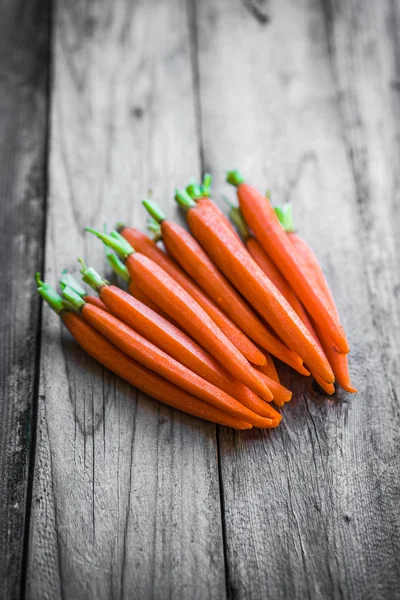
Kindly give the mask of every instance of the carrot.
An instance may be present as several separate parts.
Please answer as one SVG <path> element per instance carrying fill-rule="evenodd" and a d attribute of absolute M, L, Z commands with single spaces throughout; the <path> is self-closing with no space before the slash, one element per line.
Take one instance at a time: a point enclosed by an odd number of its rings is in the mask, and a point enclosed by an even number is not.
<path fill-rule="evenodd" d="M 260 267 L 286 299 L 306 326 L 321 350 L 324 351 L 316 332 L 310 320 L 306 311 L 293 290 L 259 243 L 250 233 L 246 223 L 238 207 L 232 206 L 230 210 L 230 217 L 237 227 L 242 237 L 249 252 Z M 312 375 L 322 389 L 331 395 L 335 392 L 334 384 L 325 382 L 318 374 L 311 370 Z"/>
<path fill-rule="evenodd" d="M 122 236 L 139 252 L 151 259 L 167 273 L 195 300 L 226 336 L 247 359 L 254 364 L 265 364 L 265 357 L 253 343 L 248 338 L 207 296 L 186 274 L 177 264 L 158 247 L 154 241 L 150 239 L 144 234 L 136 229 L 121 226 L 120 231 Z"/>
<path fill-rule="evenodd" d="M 286 300 L 267 277 L 232 233 L 231 229 L 226 226 L 216 218 L 214 213 L 202 205 L 201 199 L 196 203 L 184 192 L 177 192 L 176 197 L 177 201 L 186 208 L 189 225 L 193 234 L 216 264 L 225 274 L 256 310 L 262 315 L 284 342 L 324 379 L 331 383 L 334 379 L 332 371 L 324 355 L 302 322 Z"/>
<path fill-rule="evenodd" d="M 271 205 L 259 191 L 244 182 L 242 175 L 237 171 L 230 171 L 227 177 L 227 181 L 236 187 L 241 210 L 245 220 L 264 249 L 273 260 L 294 290 L 307 310 L 319 325 L 325 327 L 340 352 L 347 353 L 349 349 L 345 333 L 341 324 L 334 313 L 329 309 L 319 288 L 315 289 L 304 274 L 291 244 L 280 224 L 278 219 Z"/>
<path fill-rule="evenodd" d="M 265 403 L 255 394 L 231 375 L 214 359 L 210 355 L 178 328 L 129 294 L 115 286 L 111 285 L 92 268 L 83 269 L 83 279 L 96 291 L 111 313 L 158 347 L 197 374 L 238 400 L 249 409 L 263 416 L 269 417 L 270 413 Z"/>
<path fill-rule="evenodd" d="M 273 394 L 273 402 L 279 406 L 283 406 L 285 403 L 290 401 L 292 397 L 292 392 L 282 385 L 278 383 L 272 378 L 262 371 L 265 367 L 261 367 L 256 369 L 260 371 L 261 376 L 270 389 Z"/>
<path fill-rule="evenodd" d="M 108 311 L 104 311 L 90 304 L 85 303 L 83 299 L 70 288 L 66 287 L 63 291 L 63 297 L 73 306 L 76 311 L 80 311 L 85 320 L 117 347 L 131 357 L 149 369 L 202 400 L 237 418 L 242 419 L 258 427 L 270 427 L 278 425 L 280 420 L 280 415 L 271 408 L 271 418 L 264 418 L 245 407 L 239 402 L 212 384 L 197 375 L 146 339 L 120 320 L 112 315 Z"/>
<path fill-rule="evenodd" d="M 172 384 L 129 357 L 110 342 L 79 315 L 65 308 L 62 298 L 49 286 L 40 281 L 38 273 L 37 280 L 39 286 L 38 291 L 55 312 L 59 315 L 69 331 L 80 346 L 94 359 L 120 377 L 147 394 L 174 408 L 179 409 L 189 414 L 220 424 L 229 426 L 238 429 L 251 429 L 251 424 L 236 418 L 214 407 Z"/>
<path fill-rule="evenodd" d="M 256 367 L 257 370 L 267 375 L 276 382 L 280 384 L 280 378 L 273 360 L 272 356 L 268 353 L 266 355 L 267 360 L 267 364 L 264 366 L 260 366 Z"/>
<path fill-rule="evenodd" d="M 275 211 L 290 240 L 294 246 L 299 261 L 302 266 L 303 271 L 312 283 L 314 287 L 319 287 L 327 303 L 332 311 L 339 320 L 339 314 L 333 296 L 318 260 L 314 253 L 307 243 L 299 236 L 294 231 L 291 205 L 287 205 L 285 208 L 276 206 Z M 342 353 L 337 352 L 331 339 L 325 328 L 321 326 L 313 319 L 313 325 L 334 373 L 338 383 L 342 388 L 351 393 L 355 393 L 358 391 L 351 385 L 347 355 Z"/>
<path fill-rule="evenodd" d="M 195 201 L 201 198 L 203 205 L 208 206 L 211 211 L 213 211 L 216 217 L 224 222 L 232 231 L 238 239 L 240 241 L 242 241 L 229 219 L 217 205 L 217 204 L 210 199 L 211 191 L 211 184 L 212 178 L 210 174 L 204 174 L 202 185 L 198 185 L 194 178 L 186 188 L 186 191 L 191 197 Z"/>
<path fill-rule="evenodd" d="M 105 248 L 105 253 L 109 264 L 115 273 L 123 279 L 128 285 L 128 292 L 138 300 L 156 312 L 164 318 L 169 320 L 169 316 L 149 298 L 146 295 L 131 277 L 125 265 L 106 245 Z"/>
<path fill-rule="evenodd" d="M 245 358 L 223 333 L 195 300 L 167 273 L 149 258 L 138 252 L 123 238 L 119 239 L 96 231 L 87 229 L 119 253 L 124 260 L 131 277 L 136 280 L 145 294 L 149 297 L 185 330 L 233 375 L 254 392 L 268 402 L 273 395 Z"/>
<path fill-rule="evenodd" d="M 72 289 L 87 302 L 97 306 L 103 310 L 107 310 L 107 308 L 98 297 L 93 296 L 87 294 L 85 288 L 77 281 L 75 277 L 68 273 L 67 269 L 64 269 L 60 280 L 60 286 L 62 290 L 68 286 Z"/>
<path fill-rule="evenodd" d="M 158 220 L 163 241 L 168 252 L 209 296 L 253 341 L 269 351 L 274 352 L 278 349 L 281 356 L 286 357 L 289 352 L 279 339 L 270 332 L 231 285 L 214 265 L 202 248 L 189 232 L 179 225 L 168 220 L 156 203 L 146 200 L 143 203 L 154 219 Z M 295 358 L 290 353 L 290 359 Z"/>

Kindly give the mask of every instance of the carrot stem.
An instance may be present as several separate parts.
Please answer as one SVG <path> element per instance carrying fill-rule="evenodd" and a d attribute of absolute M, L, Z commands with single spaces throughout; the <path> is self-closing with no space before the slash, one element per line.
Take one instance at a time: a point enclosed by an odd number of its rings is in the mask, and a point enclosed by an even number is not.
<path fill-rule="evenodd" d="M 67 269 L 64 269 L 59 283 L 62 290 L 67 286 L 74 290 L 78 294 L 82 297 L 86 295 L 86 291 L 79 281 L 75 277 L 68 273 Z"/>
<path fill-rule="evenodd" d="M 47 284 L 40 279 L 40 273 L 35 273 L 35 279 L 38 286 L 37 290 L 43 298 L 55 312 L 59 315 L 64 311 L 66 307 L 62 298 L 49 284 Z"/>
<path fill-rule="evenodd" d="M 105 279 L 101 277 L 95 269 L 91 267 L 87 267 L 82 259 L 78 259 L 82 266 L 82 268 L 80 271 L 83 277 L 82 276 L 83 281 L 89 285 L 93 289 L 98 293 L 104 285 L 109 285 L 109 282 Z"/>
<path fill-rule="evenodd" d="M 233 171 L 228 171 L 227 174 L 226 181 L 232 185 L 236 187 L 238 186 L 245 181 L 243 176 L 242 175 L 239 170 L 231 170 Z"/>
<path fill-rule="evenodd" d="M 229 217 L 238 230 L 239 234 L 245 243 L 250 237 L 250 233 L 246 223 L 244 220 L 239 207 L 233 205 L 229 213 Z"/>
<path fill-rule="evenodd" d="M 122 259 L 126 259 L 130 255 L 136 251 L 134 249 L 129 242 L 122 236 L 117 231 L 113 230 L 110 234 L 106 234 L 94 229 L 90 228 L 86 228 L 85 231 L 92 233 L 98 237 L 105 244 L 114 250 L 120 255 Z"/>
<path fill-rule="evenodd" d="M 180 190 L 176 189 L 175 194 L 175 199 L 179 206 L 180 206 L 186 211 L 196 206 L 196 202 L 192 199 L 191 195 L 188 193 L 187 189 L 185 190 Z"/>
<path fill-rule="evenodd" d="M 106 256 L 107 260 L 113 271 L 127 283 L 129 283 L 131 278 L 130 277 L 128 270 L 125 265 L 118 256 L 117 256 L 105 245 L 106 251 Z"/>
<path fill-rule="evenodd" d="M 68 303 L 75 311 L 79 311 L 85 304 L 85 300 L 72 288 L 67 285 L 63 288 L 62 295 L 63 297 Z"/>
<path fill-rule="evenodd" d="M 141 202 L 151 217 L 159 224 L 167 218 L 166 214 L 162 211 L 161 207 L 155 202 L 151 200 L 146 199 Z"/>
<path fill-rule="evenodd" d="M 277 215 L 278 219 L 282 226 L 284 230 L 288 233 L 293 233 L 295 230 L 294 226 L 293 213 L 293 205 L 290 203 L 286 203 L 286 204 L 274 207 L 275 214 Z"/>

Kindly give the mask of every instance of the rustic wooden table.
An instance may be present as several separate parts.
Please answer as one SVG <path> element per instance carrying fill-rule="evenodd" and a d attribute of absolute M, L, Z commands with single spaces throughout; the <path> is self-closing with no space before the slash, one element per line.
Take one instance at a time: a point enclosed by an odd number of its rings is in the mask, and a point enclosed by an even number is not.
<path fill-rule="evenodd" d="M 0 206 L 2 275 L 0 293 L 0 598 L 68 600 L 123 598 L 148 599 L 389 599 L 400 597 L 399 361 L 400 155 L 400 3 L 395 0 L 141 0 L 95 1 L 1 0 L 0 5 Z M 274 200 L 294 202 L 298 228 L 316 251 L 328 275 L 352 346 L 351 374 L 360 392 L 354 397 L 340 392 L 330 400 L 316 392 L 309 380 L 294 379 L 294 396 L 277 431 L 235 433 L 169 409 L 127 386 L 77 350 L 50 310 L 40 308 L 32 273 L 45 270 L 46 280 L 55 284 L 63 266 L 77 272 L 78 255 L 107 273 L 102 247 L 82 229 L 122 220 L 144 228 L 146 216 L 139 202 L 148 189 L 171 217 L 181 218 L 174 206 L 173 189 L 206 170 L 214 175 L 215 198 L 230 191 L 224 182 L 224 170 L 238 166 L 260 189 L 271 188 Z"/>

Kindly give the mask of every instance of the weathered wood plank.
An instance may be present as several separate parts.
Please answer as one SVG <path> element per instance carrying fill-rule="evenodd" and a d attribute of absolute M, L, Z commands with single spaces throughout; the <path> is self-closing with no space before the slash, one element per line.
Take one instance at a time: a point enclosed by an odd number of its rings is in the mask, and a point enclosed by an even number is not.
<path fill-rule="evenodd" d="M 399 550 L 400 541 L 399 496 L 399 412 L 397 386 L 399 367 L 399 340 L 398 271 L 396 264 L 395 221 L 392 213 L 397 193 L 398 124 L 390 130 L 399 106 L 392 83 L 398 81 L 399 48 L 395 33 L 395 3 L 374 1 L 320 3 L 313 0 L 298 2 L 205 2 L 197 2 L 200 87 L 204 158 L 206 167 L 214 173 L 217 191 L 229 189 L 222 184 L 223 169 L 239 166 L 254 185 L 271 188 L 275 202 L 294 201 L 298 229 L 314 247 L 328 275 L 352 346 L 351 373 L 360 392 L 355 398 L 339 393 L 337 399 L 325 400 L 314 392 L 308 380 L 295 383 L 296 398 L 285 410 L 283 425 L 275 432 L 223 433 L 220 438 L 229 596 L 236 598 L 394 598 L 400 595 Z M 387 26 L 393 35 L 384 35 Z"/>
<path fill-rule="evenodd" d="M 38 598 L 198 598 L 224 598 L 225 585 L 215 427 L 162 406 L 114 378 L 72 346 L 68 336 L 61 329 L 56 317 L 44 310 L 44 321 L 38 432 L 30 546 L 28 598 Z M 79 2 L 58 1 L 54 29 L 54 77 L 51 120 L 50 189 L 46 262 L 46 278 L 54 283 L 64 265 L 77 272 L 77 256 L 84 255 L 88 262 L 104 270 L 103 251 L 95 237 L 83 234 L 84 225 L 98 226 L 122 220 L 144 227 L 146 216 L 139 202 L 150 186 L 167 211 L 172 212 L 174 184 L 199 173 L 199 156 L 195 117 L 186 3 L 182 0 L 165 3 L 157 1 Z"/>
<path fill-rule="evenodd" d="M 17 598 L 20 590 L 31 435 L 34 420 L 32 409 L 35 394 L 39 332 L 39 305 L 33 278 L 34 271 L 43 264 L 42 245 L 44 221 L 44 196 L 48 57 L 48 25 L 47 2 L 0 2 L 0 153 L 1 159 L 0 182 L 0 240 L 1 272 L 0 309 L 0 580 L 0 598 Z"/>

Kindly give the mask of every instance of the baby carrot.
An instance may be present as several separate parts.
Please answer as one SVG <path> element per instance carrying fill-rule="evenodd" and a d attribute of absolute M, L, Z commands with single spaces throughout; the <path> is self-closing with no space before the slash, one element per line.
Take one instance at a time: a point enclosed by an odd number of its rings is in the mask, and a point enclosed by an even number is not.
<path fill-rule="evenodd" d="M 349 349 L 346 337 L 342 326 L 333 312 L 328 308 L 320 290 L 314 288 L 305 276 L 293 250 L 293 246 L 285 234 L 271 205 L 259 191 L 247 184 L 241 174 L 237 171 L 228 172 L 227 181 L 236 187 L 241 210 L 245 220 L 264 249 L 273 260 L 279 269 L 296 292 L 300 300 L 315 321 L 326 328 L 339 351 L 347 353 Z"/>
<path fill-rule="evenodd" d="M 177 263 L 158 247 L 154 241 L 150 239 L 146 235 L 134 228 L 120 226 L 120 233 L 133 247 L 138 252 L 148 257 L 168 273 L 201 307 L 225 335 L 247 359 L 254 364 L 265 364 L 265 357 L 261 352 L 241 330 L 233 323 L 231 319 L 220 310 L 216 305 L 180 267 Z"/>
<path fill-rule="evenodd" d="M 324 379 L 332 382 L 334 378 L 332 371 L 324 355 L 302 322 L 286 300 L 258 266 L 229 228 L 216 218 L 214 213 L 202 205 L 202 201 L 194 202 L 187 193 L 178 191 L 175 198 L 187 211 L 187 217 L 192 233 L 217 265 L 251 304 L 267 321 L 284 342 Z"/>
<path fill-rule="evenodd" d="M 167 251 L 208 295 L 252 340 L 264 348 L 273 352 L 278 348 L 282 355 L 287 355 L 287 350 L 277 337 L 270 332 L 222 274 L 215 266 L 193 236 L 178 224 L 168 220 L 156 203 L 146 200 L 143 203 L 154 219 L 160 223 L 160 232 Z"/>
<path fill-rule="evenodd" d="M 124 238 L 120 239 L 94 230 L 87 230 L 93 233 L 118 253 L 124 261 L 132 278 L 136 280 L 146 295 L 150 298 L 184 329 L 234 376 L 253 391 L 267 401 L 272 400 L 272 394 L 253 368 L 245 358 L 216 325 L 213 321 L 195 300 L 167 273 L 149 258 L 135 250 Z"/>
<path fill-rule="evenodd" d="M 132 279 L 124 263 L 105 245 L 107 260 L 114 272 L 124 280 L 128 285 L 128 292 L 138 300 L 160 315 L 165 319 L 170 320 L 167 314 L 150 299 Z"/>
<path fill-rule="evenodd" d="M 196 181 L 192 180 L 190 184 L 186 187 L 186 191 L 195 202 L 201 198 L 203 206 L 207 206 L 210 210 L 214 212 L 215 216 L 228 226 L 236 236 L 239 241 L 242 241 L 229 219 L 217 205 L 217 204 L 210 199 L 212 178 L 210 174 L 204 174 L 202 185 L 198 185 Z"/>
<path fill-rule="evenodd" d="M 306 242 L 298 235 L 294 231 L 291 205 L 287 205 L 284 210 L 282 207 L 276 207 L 275 211 L 292 244 L 294 245 L 297 257 L 306 276 L 312 283 L 314 287 L 319 288 L 324 296 L 325 301 L 335 315 L 339 319 L 338 311 L 330 289 L 322 269 L 317 258 L 312 250 Z M 337 352 L 331 339 L 329 334 L 324 327 L 313 320 L 314 328 L 332 368 L 337 382 L 342 388 L 351 393 L 355 393 L 358 391 L 351 385 L 347 355 L 342 353 Z"/>
<path fill-rule="evenodd" d="M 129 294 L 115 286 L 111 285 L 92 268 L 83 268 L 82 272 L 84 281 L 96 291 L 111 313 L 158 347 L 195 373 L 221 389 L 251 410 L 263 416 L 269 417 L 270 413 L 267 404 L 229 373 L 213 358 L 202 348 L 178 328 Z"/>
<path fill-rule="evenodd" d="M 266 365 L 262 366 L 257 366 L 256 369 L 263 373 L 267 375 L 276 382 L 280 384 L 280 378 L 273 360 L 272 356 L 268 353 L 266 353 L 267 363 Z"/>
<path fill-rule="evenodd" d="M 218 424 L 226 425 L 238 429 L 251 429 L 251 424 L 236 418 L 195 397 L 191 394 L 179 388 L 129 357 L 104 337 L 79 315 L 65 308 L 62 298 L 48 285 L 41 282 L 37 273 L 37 279 L 39 286 L 38 291 L 55 312 L 60 316 L 65 325 L 79 345 L 93 358 L 117 375 L 143 392 L 168 405 L 190 414 Z"/>
<path fill-rule="evenodd" d="M 293 290 L 259 243 L 250 233 L 246 223 L 238 207 L 232 206 L 230 210 L 230 217 L 237 227 L 242 237 L 249 252 L 260 267 L 286 299 L 306 326 L 309 331 L 323 352 L 323 349 L 319 339 L 306 311 Z M 325 382 L 318 374 L 311 370 L 311 373 L 319 385 L 330 395 L 334 393 L 335 389 L 333 384 Z"/>
<path fill-rule="evenodd" d="M 265 367 L 262 367 L 256 370 L 260 370 L 260 374 L 270 389 L 273 394 L 273 402 L 279 406 L 283 406 L 285 403 L 290 401 L 292 397 L 292 392 L 288 389 L 279 383 L 278 383 L 261 370 Z"/>
<path fill-rule="evenodd" d="M 279 414 L 271 408 L 271 418 L 264 418 L 245 407 L 239 402 L 215 386 L 194 373 L 164 352 L 110 313 L 87 303 L 70 288 L 66 287 L 63 291 L 63 296 L 95 329 L 126 354 L 157 374 L 204 401 L 237 418 L 242 419 L 258 427 L 271 427 L 279 424 Z"/>

